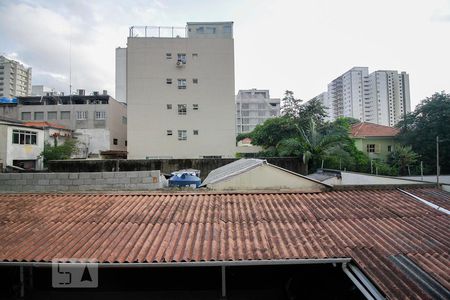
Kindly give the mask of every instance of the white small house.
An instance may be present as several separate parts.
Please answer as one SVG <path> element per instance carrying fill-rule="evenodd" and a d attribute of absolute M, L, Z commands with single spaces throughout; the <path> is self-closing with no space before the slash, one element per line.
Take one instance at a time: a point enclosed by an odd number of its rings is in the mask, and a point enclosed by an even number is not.
<path fill-rule="evenodd" d="M 0 120 L 0 164 L 5 168 L 8 166 L 14 166 L 26 169 L 41 170 L 43 167 L 43 159 L 40 155 L 44 149 L 44 132 L 42 129 L 34 127 L 26 126 L 18 122 Z"/>
<path fill-rule="evenodd" d="M 326 190 L 331 187 L 315 180 L 269 163 L 265 160 L 257 159 L 241 159 L 216 169 L 210 172 L 204 181 L 201 186 L 214 190 L 265 190 L 288 191 L 317 192 Z"/>

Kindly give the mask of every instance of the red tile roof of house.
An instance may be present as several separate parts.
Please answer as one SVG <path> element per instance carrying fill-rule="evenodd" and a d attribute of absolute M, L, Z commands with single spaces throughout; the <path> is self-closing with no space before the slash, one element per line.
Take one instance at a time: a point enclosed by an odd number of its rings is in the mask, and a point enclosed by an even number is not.
<path fill-rule="evenodd" d="M 58 124 L 45 121 L 36 121 L 32 122 L 26 122 L 22 125 L 36 127 L 40 127 L 47 128 L 47 127 L 51 128 L 69 130 L 66 127 Z"/>
<path fill-rule="evenodd" d="M 408 275 L 395 260 L 398 256 L 407 257 L 446 288 L 450 289 L 449 257 L 450 241 L 449 235 L 450 221 L 449 216 L 397 190 L 387 190 L 360 190 L 313 193 L 211 193 L 83 194 L 0 194 L 0 262 L 49 262 L 55 258 L 91 258 L 103 263 L 140 263 L 215 262 L 221 261 L 225 262 L 292 259 L 351 258 L 389 299 L 432 298 L 414 277 Z M 425 189 L 421 192 L 434 193 L 435 189 Z"/>
<path fill-rule="evenodd" d="M 351 130 L 351 135 L 354 137 L 392 137 L 396 136 L 399 132 L 399 129 L 387 126 L 375 124 L 367 122 L 363 122 L 356 124 L 352 125 Z"/>

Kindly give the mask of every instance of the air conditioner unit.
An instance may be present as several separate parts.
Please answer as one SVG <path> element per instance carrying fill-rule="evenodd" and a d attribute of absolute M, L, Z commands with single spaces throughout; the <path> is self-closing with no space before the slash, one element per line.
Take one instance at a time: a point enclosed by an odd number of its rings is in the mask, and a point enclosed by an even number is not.
<path fill-rule="evenodd" d="M 181 60 L 179 60 L 176 62 L 176 66 L 179 67 L 183 67 L 184 64 L 183 63 Z"/>

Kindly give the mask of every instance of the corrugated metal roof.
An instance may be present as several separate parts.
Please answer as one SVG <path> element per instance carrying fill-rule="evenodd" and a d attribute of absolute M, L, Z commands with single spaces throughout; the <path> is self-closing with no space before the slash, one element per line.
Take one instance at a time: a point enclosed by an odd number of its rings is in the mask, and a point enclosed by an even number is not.
<path fill-rule="evenodd" d="M 224 180 L 242 173 L 267 163 L 265 160 L 257 159 L 245 159 L 243 158 L 213 170 L 210 172 L 202 184 L 202 185 L 206 185 L 218 182 Z"/>
<path fill-rule="evenodd" d="M 432 203 L 448 210 L 450 210 L 450 195 L 449 193 L 442 190 L 434 189 L 430 189 L 418 188 L 416 189 L 409 189 L 405 190 L 423 199 Z"/>
<path fill-rule="evenodd" d="M 389 257 L 400 254 L 408 257 L 443 286 L 448 289 L 450 276 L 448 271 L 450 242 L 448 231 L 450 227 L 450 217 L 397 190 L 354 190 L 316 193 L 203 193 L 139 194 L 30 194 L 0 195 L 0 261 L 50 262 L 53 258 L 91 258 L 106 263 L 155 263 L 220 261 L 300 259 L 351 257 L 389 298 L 432 298 L 429 294 L 410 276 L 395 264 Z"/>

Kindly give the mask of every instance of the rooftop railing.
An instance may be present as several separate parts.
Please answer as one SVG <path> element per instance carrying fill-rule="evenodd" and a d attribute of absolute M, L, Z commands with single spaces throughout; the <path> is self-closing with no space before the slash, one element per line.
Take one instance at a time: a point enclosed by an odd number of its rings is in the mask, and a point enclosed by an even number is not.
<path fill-rule="evenodd" d="M 175 27 L 153 26 L 133 26 L 129 28 L 129 37 L 146 37 L 169 38 L 187 38 L 187 27 Z"/>

